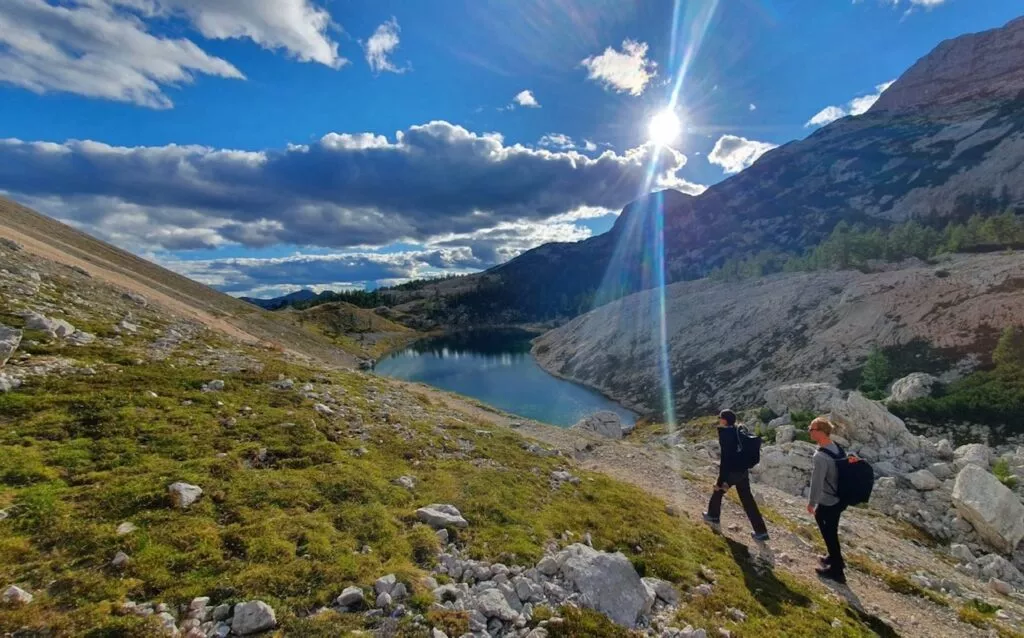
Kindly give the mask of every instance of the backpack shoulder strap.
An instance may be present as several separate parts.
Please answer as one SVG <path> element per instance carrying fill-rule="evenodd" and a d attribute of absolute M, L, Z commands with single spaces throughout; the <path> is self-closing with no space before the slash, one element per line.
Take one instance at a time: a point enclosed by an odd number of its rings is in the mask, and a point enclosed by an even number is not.
<path fill-rule="evenodd" d="M 845 452 L 837 443 L 836 445 L 839 451 L 838 453 L 834 453 L 824 447 L 819 447 L 818 449 L 835 460 L 842 460 L 846 458 Z"/>

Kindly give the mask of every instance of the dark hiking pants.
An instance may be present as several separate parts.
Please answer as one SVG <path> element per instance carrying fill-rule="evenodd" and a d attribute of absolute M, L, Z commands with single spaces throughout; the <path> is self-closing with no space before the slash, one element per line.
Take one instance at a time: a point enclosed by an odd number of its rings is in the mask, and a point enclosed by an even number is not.
<path fill-rule="evenodd" d="M 818 505 L 815 511 L 815 518 L 827 549 L 830 567 L 837 572 L 842 573 L 845 567 L 841 551 L 838 534 L 840 517 L 847 506 L 840 504 L 830 506 Z"/>
<path fill-rule="evenodd" d="M 725 481 L 731 487 L 735 487 L 741 503 L 755 533 L 760 534 L 767 533 L 766 525 L 751 491 L 748 471 L 731 473 L 725 475 Z M 710 518 L 718 520 L 720 516 L 722 500 L 726 490 L 715 489 L 711 496 L 707 512 Z"/>

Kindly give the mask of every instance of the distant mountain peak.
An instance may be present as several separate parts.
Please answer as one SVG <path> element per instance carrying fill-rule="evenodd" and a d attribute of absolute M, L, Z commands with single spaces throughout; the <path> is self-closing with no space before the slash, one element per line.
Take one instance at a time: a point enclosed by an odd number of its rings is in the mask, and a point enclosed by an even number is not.
<path fill-rule="evenodd" d="M 1000 101 L 1017 97 L 1024 89 L 1024 17 L 1020 17 L 999 28 L 946 40 L 912 66 L 883 94 L 869 111 L 874 113 L 901 111 L 976 100 Z"/>

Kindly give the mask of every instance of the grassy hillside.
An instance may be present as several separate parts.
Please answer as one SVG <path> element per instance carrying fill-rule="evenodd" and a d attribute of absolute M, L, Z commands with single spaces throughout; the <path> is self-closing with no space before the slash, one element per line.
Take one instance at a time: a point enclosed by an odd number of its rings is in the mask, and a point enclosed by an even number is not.
<path fill-rule="evenodd" d="M 374 311 L 343 302 L 333 302 L 315 306 L 305 310 L 286 311 L 300 326 L 329 338 L 334 343 L 346 351 L 356 355 L 365 355 L 375 358 L 416 338 L 418 333 L 404 326 L 379 315 Z"/>
<path fill-rule="evenodd" d="M 678 621 L 708 628 L 730 627 L 738 635 L 871 635 L 865 619 L 790 576 L 755 566 L 745 548 L 686 519 L 668 514 L 664 503 L 633 487 L 579 469 L 562 457 L 535 454 L 515 433 L 470 420 L 465 414 L 394 382 L 353 372 L 328 372 L 263 349 L 230 342 L 198 326 L 162 315 L 158 309 L 133 307 L 119 293 L 70 270 L 36 260 L 14 264 L 0 250 L 0 323 L 22 328 L 21 310 L 33 306 L 97 335 L 95 343 L 77 348 L 30 330 L 5 372 L 25 377 L 21 388 L 0 395 L 0 560 L 0 586 L 16 583 L 36 596 L 28 606 L 0 608 L 0 630 L 61 636 L 153 636 L 153 620 L 114 613 L 125 600 L 182 604 L 197 596 L 211 596 L 211 605 L 260 598 L 276 609 L 280 635 L 335 636 L 379 622 L 359 614 L 315 613 L 353 583 L 367 587 L 380 575 L 393 572 L 412 587 L 411 611 L 426 614 L 432 599 L 421 583 L 436 561 L 437 536 L 414 519 L 415 508 L 434 502 L 454 503 L 471 523 L 454 540 L 472 557 L 528 566 L 541 557 L 547 543 L 591 534 L 596 548 L 622 551 L 643 574 L 662 577 L 686 590 L 704 581 L 702 565 L 717 574 L 713 594 L 681 606 Z M 564 611 L 566 622 L 555 635 L 624 635 L 595 614 Z M 203 496 L 187 511 L 173 508 L 166 489 L 177 480 L 201 486 Z M 557 468 L 569 468 L 582 482 L 553 487 L 549 475 Z M 138 330 L 119 334 L 114 326 L 130 311 Z M 405 618 L 396 630 L 399 635 L 425 635 Z M 748 619 L 740 625 L 723 614 L 728 607 L 743 610 Z M 131 558 L 122 570 L 109 564 L 119 550 Z M 403 474 L 416 478 L 412 491 L 393 482 Z M 223 391 L 206 392 L 203 384 L 223 379 Z M 28 271 L 42 275 L 39 286 L 26 286 Z M 138 530 L 119 536 L 116 528 L 127 521 Z M 317 403 L 330 405 L 333 415 L 314 409 Z M 843 619 L 841 630 L 832 629 L 833 618 Z"/>

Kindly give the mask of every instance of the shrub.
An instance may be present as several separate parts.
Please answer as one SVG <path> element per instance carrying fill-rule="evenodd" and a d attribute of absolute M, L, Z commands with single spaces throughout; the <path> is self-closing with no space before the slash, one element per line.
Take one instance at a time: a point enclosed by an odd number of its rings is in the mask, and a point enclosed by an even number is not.
<path fill-rule="evenodd" d="M 1010 489 L 1014 489 L 1017 484 L 1017 478 L 1010 470 L 1008 461 L 1004 458 L 1001 458 L 994 463 L 993 468 L 993 473 L 997 479 Z"/>

